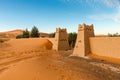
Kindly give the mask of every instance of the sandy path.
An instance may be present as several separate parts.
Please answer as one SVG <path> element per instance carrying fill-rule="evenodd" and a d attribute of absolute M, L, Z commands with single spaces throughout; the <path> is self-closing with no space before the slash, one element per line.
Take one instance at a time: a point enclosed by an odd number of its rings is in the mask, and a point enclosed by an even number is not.
<path fill-rule="evenodd" d="M 7 65 L 7 69 L 3 70 L 1 74 L 0 75 L 0 80 L 119 80 L 120 78 L 120 73 L 116 73 L 109 70 L 109 69 L 107 70 L 97 66 L 91 64 L 91 63 L 96 62 L 98 65 L 99 63 L 99 61 L 95 61 L 91 60 L 89 61 L 85 59 L 73 57 L 66 57 L 58 55 L 55 51 L 41 51 L 39 52 L 32 52 L 28 54 L 24 53 L 21 54 L 21 58 L 20 56 L 19 59 L 15 57 L 15 54 L 12 58 L 11 56 L 11 60 L 10 62 L 10 58 L 1 64 L 0 67 L 2 67 L 4 65 L 5 68 Z"/>
<path fill-rule="evenodd" d="M 19 53 L 19 59 L 18 56 L 14 54 L 11 58 L 7 58 L 1 61 L 4 61 L 0 63 L 0 65 L 1 71 L 3 68 L 4 72 L 2 71 L 2 72 L 0 76 L 0 80 L 27 80 L 25 79 L 30 80 L 49 80 L 47 79 L 52 80 L 74 80 L 70 78 L 72 77 L 71 73 L 67 72 L 71 70 L 67 70 L 67 67 L 65 67 L 63 62 L 60 62 L 58 59 L 57 61 L 58 55 L 54 54 L 50 54 L 55 52 L 51 51 L 48 52 L 50 53 L 46 53 L 46 51 L 44 52 L 34 52 L 36 53 L 32 52 L 26 55 L 24 54 L 26 53 Z M 5 67 L 7 68 L 7 70 L 4 69 Z M 65 71 L 66 70 L 68 71 Z"/>

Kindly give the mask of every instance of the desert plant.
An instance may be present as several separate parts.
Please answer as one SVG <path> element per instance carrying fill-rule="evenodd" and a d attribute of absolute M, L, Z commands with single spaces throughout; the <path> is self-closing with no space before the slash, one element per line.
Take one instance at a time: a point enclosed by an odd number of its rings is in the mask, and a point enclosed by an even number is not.
<path fill-rule="evenodd" d="M 25 38 L 29 38 L 29 32 L 26 28 L 25 32 L 24 30 L 23 33 L 19 35 L 16 36 L 16 39 Z"/>
<path fill-rule="evenodd" d="M 19 35 L 17 35 L 16 38 L 17 39 L 23 38 L 23 34 Z"/>
<path fill-rule="evenodd" d="M 39 37 L 39 31 L 37 27 L 35 26 L 34 25 L 31 31 L 31 36 L 32 38 L 37 37 Z"/>
<path fill-rule="evenodd" d="M 109 32 L 108 35 L 110 37 L 120 37 L 120 34 L 118 33 L 110 34 Z"/>
<path fill-rule="evenodd" d="M 74 33 L 69 33 L 68 36 L 68 41 L 70 46 L 74 48 L 76 42 L 77 34 L 76 32 L 72 32 Z"/>
<path fill-rule="evenodd" d="M 55 31 L 54 33 L 50 33 L 49 36 L 50 38 L 54 38 L 55 36 Z"/>
<path fill-rule="evenodd" d="M 23 30 L 23 38 L 29 38 L 30 36 L 29 37 L 29 32 L 27 28 L 24 32 Z"/>

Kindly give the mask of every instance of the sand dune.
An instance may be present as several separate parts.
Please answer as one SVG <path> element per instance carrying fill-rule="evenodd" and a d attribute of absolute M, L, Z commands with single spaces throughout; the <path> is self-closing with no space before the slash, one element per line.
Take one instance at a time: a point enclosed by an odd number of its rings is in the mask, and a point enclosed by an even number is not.
<path fill-rule="evenodd" d="M 0 32 L 0 38 L 14 38 L 15 39 L 17 35 L 19 35 L 23 34 L 23 31 L 25 30 L 16 29 L 18 30 L 13 30 L 4 32 Z M 48 33 L 40 32 L 39 31 L 40 37 L 49 37 L 49 34 Z"/>
<path fill-rule="evenodd" d="M 27 39 L 28 38 L 24 39 L 12 39 L 9 41 L 5 43 L 10 45 L 9 46 L 12 46 L 10 48 L 12 49 L 10 50 L 20 51 L 24 51 L 28 50 L 28 51 L 36 49 L 36 50 L 45 49 L 52 49 L 52 43 L 47 39 L 35 38 L 31 38 Z"/>
<path fill-rule="evenodd" d="M 23 32 L 23 30 L 11 30 L 13 31 L 1 32 L 0 33 L 0 38 L 16 38 L 16 36 L 22 34 Z"/>
<path fill-rule="evenodd" d="M 33 38 L 26 39 L 28 38 L 24 39 L 12 39 L 4 43 L 4 47 L 8 50 L 12 52 L 23 52 L 28 51 L 39 50 L 48 49 L 52 49 L 53 44 L 47 39 L 35 38 L 31 39 Z"/>

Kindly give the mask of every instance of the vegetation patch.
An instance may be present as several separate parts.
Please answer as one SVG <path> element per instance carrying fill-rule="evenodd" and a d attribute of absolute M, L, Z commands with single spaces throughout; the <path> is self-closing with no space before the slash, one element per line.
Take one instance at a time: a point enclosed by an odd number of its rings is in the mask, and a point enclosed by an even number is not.
<path fill-rule="evenodd" d="M 118 33 L 113 33 L 115 34 L 108 33 L 108 36 L 111 37 L 120 37 L 120 34 Z"/>
<path fill-rule="evenodd" d="M 40 36 L 38 28 L 35 26 L 34 25 L 31 31 L 31 34 L 28 30 L 27 28 L 24 32 L 23 30 L 23 34 L 19 35 L 16 36 L 16 39 L 24 38 L 28 38 L 33 37 L 31 38 L 36 38 Z"/>
<path fill-rule="evenodd" d="M 73 48 L 74 48 L 76 41 L 77 37 L 77 33 L 75 32 L 71 33 L 68 34 L 68 39 L 69 45 Z"/>

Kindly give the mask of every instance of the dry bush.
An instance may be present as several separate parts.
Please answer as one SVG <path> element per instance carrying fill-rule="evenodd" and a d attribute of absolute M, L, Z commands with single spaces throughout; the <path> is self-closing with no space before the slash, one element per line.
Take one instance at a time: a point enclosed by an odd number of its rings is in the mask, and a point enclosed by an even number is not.
<path fill-rule="evenodd" d="M 11 39 L 0 38 L 0 43 L 5 43 L 3 42 L 7 41 Z"/>

